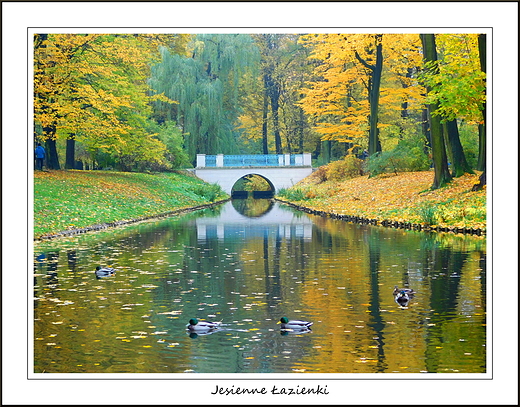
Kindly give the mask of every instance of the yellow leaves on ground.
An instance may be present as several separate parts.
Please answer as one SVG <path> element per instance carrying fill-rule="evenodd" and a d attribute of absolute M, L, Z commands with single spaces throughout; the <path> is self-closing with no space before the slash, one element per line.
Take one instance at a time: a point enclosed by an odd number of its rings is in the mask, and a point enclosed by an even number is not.
<path fill-rule="evenodd" d="M 321 183 L 311 176 L 296 185 L 307 192 L 307 199 L 298 203 L 304 206 L 315 210 L 373 219 L 426 224 L 421 217 L 419 209 L 423 207 L 433 208 L 436 222 L 431 225 L 479 228 L 485 230 L 486 226 L 486 190 L 478 191 L 471 191 L 473 185 L 478 183 L 479 174 L 466 174 L 461 177 L 455 178 L 445 187 L 434 190 L 430 189 L 435 174 L 431 171 L 401 173 L 396 175 L 387 175 L 370 178 L 363 176 L 340 182 L 333 182 L 329 181 Z"/>

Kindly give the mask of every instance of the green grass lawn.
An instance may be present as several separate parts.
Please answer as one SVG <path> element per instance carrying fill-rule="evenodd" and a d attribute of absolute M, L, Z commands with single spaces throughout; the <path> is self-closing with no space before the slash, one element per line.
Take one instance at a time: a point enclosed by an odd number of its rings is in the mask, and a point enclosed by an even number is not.
<path fill-rule="evenodd" d="M 210 185 L 195 177 L 182 173 L 163 173 L 157 174 L 129 173 L 109 171 L 82 171 L 69 170 L 65 171 L 34 171 L 34 237 L 36 238 L 66 230 L 119 221 L 127 221 L 149 216 L 158 215 L 171 211 L 210 203 L 227 197 L 227 195 L 214 185 Z"/>

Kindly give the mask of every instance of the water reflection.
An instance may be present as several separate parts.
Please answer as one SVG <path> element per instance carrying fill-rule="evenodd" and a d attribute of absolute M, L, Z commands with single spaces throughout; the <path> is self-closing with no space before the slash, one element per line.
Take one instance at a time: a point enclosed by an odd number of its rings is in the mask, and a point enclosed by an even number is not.
<path fill-rule="evenodd" d="M 195 220 L 198 241 L 202 241 L 217 239 L 221 241 L 238 239 L 248 240 L 254 238 L 274 236 L 276 240 L 295 238 L 312 239 L 312 222 L 309 217 L 295 218 L 294 211 L 276 204 L 272 200 L 262 199 L 236 199 L 225 205 L 219 215 L 200 217 Z"/>
<path fill-rule="evenodd" d="M 233 199 L 231 202 L 234 209 L 240 214 L 247 217 L 261 217 L 266 215 L 274 206 L 274 201 L 270 199 L 254 199 L 251 198 L 247 199 Z"/>
<path fill-rule="evenodd" d="M 317 373 L 486 372 L 486 239 L 473 236 L 437 234 L 353 224 L 301 213 L 269 201 L 262 203 L 252 201 L 256 207 L 267 208 L 260 217 L 258 209 L 250 210 L 244 202 L 229 202 L 221 207 L 122 228 L 36 244 L 34 268 L 34 348 L 35 372 L 177 373 L 188 372 L 232 373 L 313 372 Z M 208 335 L 187 332 L 186 324 L 192 317 L 222 321 L 222 328 Z M 312 332 L 282 332 L 276 322 L 284 315 L 314 322 Z M 395 286 L 412 287 L 417 293 L 405 307 L 396 303 L 393 291 Z M 117 268 L 117 275 L 97 281 L 92 264 Z"/>

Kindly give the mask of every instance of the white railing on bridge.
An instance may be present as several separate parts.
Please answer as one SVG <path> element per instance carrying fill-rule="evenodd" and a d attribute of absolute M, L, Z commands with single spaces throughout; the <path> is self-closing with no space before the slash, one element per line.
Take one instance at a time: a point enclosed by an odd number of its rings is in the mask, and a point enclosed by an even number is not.
<path fill-rule="evenodd" d="M 302 154 L 267 154 L 245 155 L 227 155 L 219 154 L 215 155 L 197 154 L 197 168 L 214 167 L 273 167 L 296 166 L 311 167 L 311 153 L 304 153 Z"/>

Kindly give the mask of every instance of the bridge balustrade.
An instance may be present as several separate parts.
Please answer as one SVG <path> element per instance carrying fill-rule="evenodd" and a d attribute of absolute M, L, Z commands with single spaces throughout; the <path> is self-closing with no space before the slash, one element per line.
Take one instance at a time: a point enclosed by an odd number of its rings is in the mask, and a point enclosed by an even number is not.
<path fill-rule="evenodd" d="M 216 155 L 197 154 L 197 168 L 210 167 L 270 167 L 293 166 L 311 166 L 311 158 L 309 153 L 305 153 L 303 154 L 267 154 L 245 155 L 224 155 L 220 154 Z"/>

